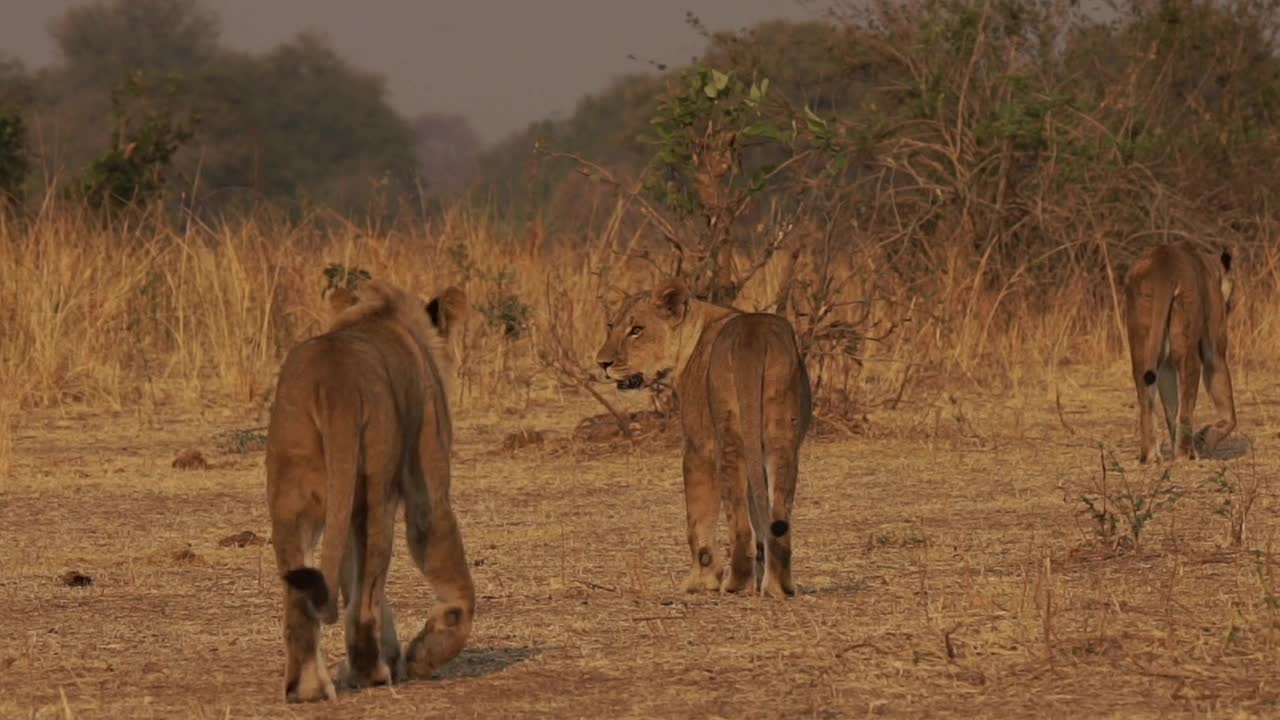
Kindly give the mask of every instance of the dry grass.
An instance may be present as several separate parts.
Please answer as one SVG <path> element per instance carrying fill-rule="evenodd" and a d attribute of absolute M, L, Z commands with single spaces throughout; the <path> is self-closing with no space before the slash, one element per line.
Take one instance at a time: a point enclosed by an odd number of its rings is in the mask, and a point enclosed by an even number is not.
<path fill-rule="evenodd" d="M 1 717 L 407 717 L 439 712 L 472 717 L 715 717 L 1266 716 L 1280 700 L 1270 670 L 1280 658 L 1274 561 L 1279 384 L 1274 366 L 1276 257 L 1247 266 L 1232 338 L 1242 430 L 1254 444 L 1234 443 L 1225 458 L 1176 467 L 1169 478 L 1180 498 L 1146 522 L 1137 544 L 1096 537 L 1079 497 L 1099 482 L 1098 442 L 1115 451 L 1137 489 L 1160 480 L 1133 468 L 1132 396 L 1112 309 L 1093 307 L 1083 280 L 1067 278 L 1045 310 L 1009 311 L 1010 298 L 965 279 L 963 264 L 927 287 L 896 282 L 871 251 L 841 258 L 842 299 L 878 298 L 871 325 L 911 319 L 860 352 L 860 364 L 835 357 L 814 368 L 829 408 L 843 397 L 869 418 L 809 443 L 804 453 L 796 521 L 798 598 L 781 604 L 750 597 L 684 596 L 675 590 L 687 562 L 678 442 L 594 445 L 571 439 L 578 420 L 600 409 L 537 360 L 553 344 L 587 360 L 604 323 L 599 298 L 652 280 L 653 268 L 639 261 L 601 275 L 634 239 L 613 222 L 586 248 L 549 249 L 457 212 L 439 227 L 370 235 L 353 226 L 278 226 L 260 221 L 227 228 L 96 228 L 71 214 L 50 214 L 26 228 L 0 227 L 0 483 L 0 608 Z M 290 708 L 280 702 L 279 600 L 270 545 L 222 541 L 245 531 L 268 538 L 259 436 L 282 351 L 318 328 L 325 265 L 355 265 L 424 293 L 461 283 L 477 307 L 497 305 L 506 291 L 531 306 L 530 326 L 513 340 L 478 310 L 466 336 L 455 464 L 457 502 L 481 600 L 474 641 L 437 681 L 343 696 L 332 709 Z M 398 550 L 390 586 L 403 634 L 423 620 L 425 586 Z M 771 264 L 742 304 L 768 306 L 787 270 Z M 504 441 L 521 428 L 541 431 L 534 446 L 504 451 Z M 209 469 L 177 470 L 175 456 L 200 451 Z M 340 657 L 340 630 L 325 633 L 330 660 Z M 631 411 L 648 407 L 646 398 L 618 399 Z"/>
<path fill-rule="evenodd" d="M 129 227 L 103 228 L 73 211 L 50 211 L 26 225 L 0 223 L 0 323 L 0 380 L 22 407 L 84 406 L 114 410 L 265 401 L 284 351 L 320 327 L 324 267 L 334 263 L 361 268 L 426 295 L 452 283 L 463 286 L 476 309 L 465 342 L 464 402 L 524 408 L 536 397 L 558 397 L 563 379 L 538 362 L 553 345 L 586 362 L 604 329 L 604 305 L 657 280 L 662 264 L 635 257 L 644 240 L 620 219 L 626 212 L 621 204 L 583 247 L 544 246 L 541 237 L 514 236 L 499 225 L 457 210 L 436 226 L 370 233 L 350 224 L 309 222 L 297 226 L 254 220 L 212 228 L 194 224 L 184 229 L 148 221 Z M 1066 275 L 1057 289 L 988 287 L 961 258 L 946 273 L 909 282 L 886 269 L 887 249 L 852 237 L 849 246 L 830 261 L 805 251 L 794 266 L 780 253 L 747 286 L 737 304 L 747 309 L 770 309 L 789 279 L 811 284 L 825 272 L 834 279 L 830 293 L 816 300 L 796 293 L 788 309 L 802 334 L 819 303 L 834 308 L 826 322 L 856 323 L 858 330 L 881 340 L 857 342 L 853 359 L 840 341 L 813 356 L 809 368 L 819 395 L 857 397 L 863 407 L 956 385 L 1054 391 L 1059 369 L 1083 363 L 1106 366 L 1120 359 L 1124 346 L 1115 306 L 1090 300 L 1098 295 L 1082 275 Z M 1233 358 L 1244 367 L 1270 368 L 1279 336 L 1280 248 L 1258 244 L 1260 254 L 1239 262 L 1241 305 L 1233 317 Z M 528 309 L 518 338 L 504 335 L 507 301 Z M 795 233 L 800 247 L 815 247 L 820 231 Z"/>

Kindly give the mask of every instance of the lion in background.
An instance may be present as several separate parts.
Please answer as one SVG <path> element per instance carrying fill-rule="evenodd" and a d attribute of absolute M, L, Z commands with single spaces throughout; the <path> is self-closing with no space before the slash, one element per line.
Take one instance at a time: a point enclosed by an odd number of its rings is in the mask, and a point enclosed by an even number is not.
<path fill-rule="evenodd" d="M 754 577 L 754 588 L 772 597 L 793 596 L 791 516 L 798 473 L 799 450 L 811 422 L 811 389 L 808 374 L 797 348 L 794 330 L 788 321 L 777 315 L 744 312 L 696 300 L 681 281 L 673 279 L 626 299 L 608 323 L 607 335 L 596 359 L 605 377 L 623 390 L 639 389 L 674 375 L 684 434 L 683 472 L 692 567 L 684 584 L 685 591 L 718 590 L 735 593 L 748 587 Z M 731 539 L 729 572 L 725 574 L 712 547 L 722 497 Z"/>
<path fill-rule="evenodd" d="M 1125 278 L 1127 332 L 1138 403 L 1140 444 L 1139 461 L 1145 463 L 1160 456 L 1153 425 L 1157 389 L 1162 403 L 1174 459 L 1196 459 L 1195 440 L 1203 439 L 1206 452 L 1212 453 L 1220 441 L 1235 429 L 1236 419 L 1231 378 L 1227 360 L 1227 318 L 1232 299 L 1231 253 L 1206 253 L 1186 241 L 1150 248 L 1135 261 Z M 1202 374 L 1204 383 L 1220 419 L 1193 435 L 1192 419 Z"/>
<path fill-rule="evenodd" d="M 336 290 L 329 298 L 332 319 L 328 331 L 292 348 L 282 363 L 266 439 L 267 491 L 277 565 L 284 582 L 285 697 L 290 702 L 333 699 L 336 691 L 320 652 L 320 624 L 337 622 L 339 589 L 347 602 L 343 627 L 348 661 L 339 674 L 340 685 L 358 687 L 424 677 L 462 651 L 474 619 L 475 595 L 459 528 L 450 504 L 451 384 L 456 362 L 447 340 L 466 316 L 466 298 L 460 290 L 450 287 L 428 303 L 385 283 L 370 280 L 357 294 Z M 385 589 L 397 510 L 403 505 L 411 558 L 436 589 L 440 602 L 403 656 Z M 318 570 L 305 563 L 323 530 Z"/>

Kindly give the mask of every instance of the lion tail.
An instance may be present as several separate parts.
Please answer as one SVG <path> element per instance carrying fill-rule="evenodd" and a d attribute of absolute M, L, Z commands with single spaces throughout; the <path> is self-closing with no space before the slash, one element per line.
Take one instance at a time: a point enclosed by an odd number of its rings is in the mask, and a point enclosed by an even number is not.
<path fill-rule="evenodd" d="M 307 601 L 312 613 L 324 624 L 334 624 L 338 618 L 338 598 L 336 594 L 343 555 L 346 550 L 357 482 L 360 432 L 356 418 L 336 411 L 338 407 L 357 408 L 359 403 L 327 403 L 325 392 L 319 394 L 319 414 L 326 422 L 322 430 L 327 475 L 325 524 L 320 555 L 320 569 L 301 567 L 289 571 L 282 577 L 288 585 L 300 592 Z"/>
<path fill-rule="evenodd" d="M 1173 299 L 1176 294 L 1176 289 L 1172 284 L 1156 283 L 1152 300 L 1152 318 L 1142 347 L 1143 381 L 1147 387 L 1154 385 L 1157 379 L 1157 367 L 1160 359 L 1159 355 L 1165 338 Z"/>
<path fill-rule="evenodd" d="M 734 378 L 742 426 L 743 457 L 748 473 L 747 500 L 753 528 L 758 539 L 762 542 L 766 535 L 765 529 L 769 515 L 768 488 L 765 465 L 765 439 L 763 429 L 763 401 L 768 343 L 761 337 L 750 335 L 743 339 L 749 342 L 754 340 L 760 342 L 760 352 L 741 352 L 741 373 Z"/>

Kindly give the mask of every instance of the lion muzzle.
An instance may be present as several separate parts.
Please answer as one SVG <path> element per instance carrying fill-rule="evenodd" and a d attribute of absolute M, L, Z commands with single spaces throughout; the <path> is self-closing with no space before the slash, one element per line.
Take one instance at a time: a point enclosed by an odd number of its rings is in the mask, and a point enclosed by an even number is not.
<path fill-rule="evenodd" d="M 643 373 L 633 373 L 617 381 L 616 385 L 619 390 L 635 390 L 644 387 L 645 382 Z"/>

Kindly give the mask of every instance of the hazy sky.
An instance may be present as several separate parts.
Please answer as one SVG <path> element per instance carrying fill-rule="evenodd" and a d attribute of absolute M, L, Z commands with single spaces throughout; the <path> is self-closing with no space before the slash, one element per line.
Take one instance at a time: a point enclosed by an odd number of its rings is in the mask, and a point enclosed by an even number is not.
<path fill-rule="evenodd" d="M 600 89 L 615 75 L 649 68 L 627 58 L 628 53 L 670 64 L 685 63 L 702 49 L 703 40 L 684 23 L 685 11 L 694 11 L 711 30 L 736 29 L 765 19 L 814 17 L 818 11 L 795 0 L 204 0 L 222 19 L 224 45 L 243 50 L 265 50 L 304 30 L 320 31 L 355 65 L 385 75 L 392 103 L 404 113 L 449 111 L 467 114 L 487 143 L 542 117 L 569 114 L 582 93 Z M 46 30 L 48 21 L 83 0 L 0 0 L 0 52 L 18 56 L 34 68 L 55 60 L 55 49 Z"/>

